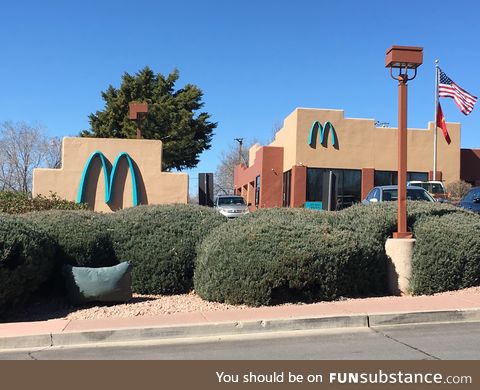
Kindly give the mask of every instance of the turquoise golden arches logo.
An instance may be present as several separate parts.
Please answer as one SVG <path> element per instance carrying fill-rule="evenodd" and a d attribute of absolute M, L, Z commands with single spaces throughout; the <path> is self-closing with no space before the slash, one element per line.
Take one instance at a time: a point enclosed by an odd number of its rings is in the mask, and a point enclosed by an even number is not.
<path fill-rule="evenodd" d="M 319 121 L 314 121 L 310 130 L 309 139 L 308 144 L 313 148 L 315 148 L 316 144 L 317 133 L 319 133 L 320 142 L 325 148 L 327 145 L 327 141 L 329 132 L 331 134 L 332 146 L 338 150 L 338 141 L 336 132 L 334 127 L 330 121 L 326 121 L 323 126 Z"/>
<path fill-rule="evenodd" d="M 110 174 L 108 170 L 107 159 L 101 151 L 95 151 L 89 158 L 86 163 L 82 175 L 77 196 L 77 203 L 81 203 L 84 199 L 85 193 L 85 189 L 88 179 L 89 170 L 93 161 L 97 156 L 100 159 L 104 176 L 105 190 L 105 203 L 109 204 L 113 197 L 113 186 L 119 162 L 122 158 L 126 159 L 131 174 L 132 188 L 132 197 L 134 206 L 138 206 L 138 184 L 134 167 L 134 163 L 131 157 L 127 153 L 123 152 L 118 155 L 115 160 Z"/>

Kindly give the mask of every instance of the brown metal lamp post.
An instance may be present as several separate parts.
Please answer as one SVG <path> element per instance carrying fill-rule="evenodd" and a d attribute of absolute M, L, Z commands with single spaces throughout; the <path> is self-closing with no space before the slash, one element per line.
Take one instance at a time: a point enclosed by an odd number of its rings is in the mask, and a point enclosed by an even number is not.
<path fill-rule="evenodd" d="M 148 104 L 146 103 L 130 102 L 129 105 L 129 119 L 133 120 L 136 122 L 137 128 L 136 133 L 136 137 L 137 139 L 141 139 L 142 137 L 141 133 L 140 124 L 139 125 L 141 115 L 145 115 L 148 111 Z"/>
<path fill-rule="evenodd" d="M 412 238 L 412 233 L 407 231 L 407 217 L 406 194 L 407 170 L 407 82 L 414 79 L 417 74 L 417 68 L 423 63 L 423 48 L 419 47 L 393 46 L 386 51 L 386 61 L 385 66 L 390 69 L 390 74 L 392 78 L 398 81 L 398 181 L 398 191 L 397 232 L 392 236 L 399 239 L 404 238 Z M 393 68 L 398 69 L 398 75 L 394 77 L 393 72 Z M 409 77 L 408 71 L 414 71 L 413 77 Z"/>

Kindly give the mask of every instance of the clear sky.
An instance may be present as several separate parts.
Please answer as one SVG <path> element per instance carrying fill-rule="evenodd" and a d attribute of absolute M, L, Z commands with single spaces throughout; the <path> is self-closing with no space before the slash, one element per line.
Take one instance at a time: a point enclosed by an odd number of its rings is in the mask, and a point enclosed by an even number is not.
<path fill-rule="evenodd" d="M 255 138 L 266 143 L 272 136 L 274 127 L 297 107 L 344 109 L 346 117 L 371 118 L 397 126 L 397 85 L 384 67 L 385 52 L 392 44 L 424 47 L 424 63 L 419 69 L 417 78 L 409 84 L 409 127 L 425 128 L 434 118 L 434 60 L 439 59 L 443 70 L 452 80 L 471 93 L 480 97 L 480 80 L 478 68 L 480 63 L 479 34 L 480 1 L 474 0 L 453 1 L 427 0 L 406 2 L 373 0 L 319 0 L 165 1 L 129 0 L 35 1 L 17 0 L 2 2 L 0 14 L 0 121 L 25 121 L 43 126 L 50 136 L 76 135 L 88 126 L 88 114 L 104 108 L 100 93 L 110 84 L 119 87 L 123 72 L 134 73 L 148 65 L 156 72 L 167 74 L 175 67 L 180 71 L 179 87 L 186 83 L 197 84 L 204 92 L 205 109 L 218 124 L 210 150 L 203 153 L 198 168 L 189 171 L 191 187 L 196 185 L 198 172 L 214 172 L 222 152 L 235 143 L 234 138 L 242 137 L 247 141 Z M 446 121 L 462 123 L 461 146 L 467 148 L 480 147 L 480 102 L 469 116 L 464 116 L 451 99 L 441 99 Z"/>

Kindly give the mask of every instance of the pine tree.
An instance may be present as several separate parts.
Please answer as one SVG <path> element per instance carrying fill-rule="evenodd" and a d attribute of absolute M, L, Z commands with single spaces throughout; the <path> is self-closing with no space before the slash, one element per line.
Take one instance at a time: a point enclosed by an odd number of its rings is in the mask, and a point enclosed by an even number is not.
<path fill-rule="evenodd" d="M 115 138 L 136 138 L 136 123 L 129 119 L 129 103 L 134 101 L 148 103 L 148 113 L 139 121 L 143 139 L 155 139 L 163 141 L 163 170 L 175 169 L 179 170 L 195 167 L 199 161 L 199 155 L 205 150 L 209 150 L 214 128 L 218 125 L 209 121 L 210 114 L 206 112 L 197 112 L 203 105 L 202 99 L 203 93 L 196 85 L 188 84 L 181 89 L 175 90 L 175 84 L 179 77 L 179 72 L 175 69 L 166 78 L 161 74 L 156 74 L 147 66 L 133 76 L 125 72 L 122 78 L 122 83 L 118 89 L 110 85 L 101 95 L 105 103 L 105 109 L 89 115 L 91 129 L 82 131 L 80 135 L 84 137 Z"/>

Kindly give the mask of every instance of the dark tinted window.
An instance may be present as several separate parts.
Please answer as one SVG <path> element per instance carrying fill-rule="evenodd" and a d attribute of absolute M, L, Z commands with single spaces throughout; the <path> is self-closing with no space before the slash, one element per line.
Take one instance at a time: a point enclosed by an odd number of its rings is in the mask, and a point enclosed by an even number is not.
<path fill-rule="evenodd" d="M 231 196 L 233 197 L 222 197 L 218 198 L 218 205 L 244 205 L 245 203 L 244 199 L 241 197 Z"/>
<path fill-rule="evenodd" d="M 407 199 L 410 200 L 421 200 L 430 201 L 432 200 L 428 193 L 424 190 L 416 189 L 408 189 L 407 187 Z"/>
<path fill-rule="evenodd" d="M 419 189 L 415 189 L 407 188 L 407 200 L 417 200 L 432 201 L 431 197 L 428 194 L 425 190 Z M 398 200 L 398 193 L 397 189 L 384 189 L 383 192 L 383 201 L 394 201 Z"/>
<path fill-rule="evenodd" d="M 395 171 L 375 171 L 374 174 L 374 186 L 395 185 L 397 184 L 397 172 Z"/>
<path fill-rule="evenodd" d="M 407 172 L 407 181 L 428 181 L 428 173 L 424 172 Z"/>
<path fill-rule="evenodd" d="M 382 201 L 394 201 L 398 199 L 398 193 L 397 189 L 384 189 L 383 192 L 382 197 Z"/>
<path fill-rule="evenodd" d="M 374 176 L 374 186 L 394 185 L 398 185 L 398 171 L 375 171 Z M 424 172 L 407 172 L 407 181 L 428 181 L 428 173 Z"/>
<path fill-rule="evenodd" d="M 256 177 L 255 182 L 255 206 L 257 206 L 257 208 L 259 204 L 260 190 L 260 175 Z"/>
<path fill-rule="evenodd" d="M 290 207 L 291 195 L 291 170 L 290 170 L 283 173 L 283 193 L 282 206 L 285 207 Z"/>
<path fill-rule="evenodd" d="M 307 168 L 307 182 L 306 197 L 306 201 L 322 201 L 323 179 L 323 174 L 325 170 L 323 169 L 311 168 Z"/>
<path fill-rule="evenodd" d="M 361 170 L 355 170 L 329 169 L 323 168 L 307 168 L 307 201 L 322 201 L 323 181 L 323 175 L 331 171 L 335 174 L 336 178 L 337 209 L 345 208 L 361 200 Z"/>
<path fill-rule="evenodd" d="M 430 186 L 429 192 L 431 192 L 433 194 L 444 194 L 445 192 L 443 186 L 437 183 L 431 183 Z"/>

